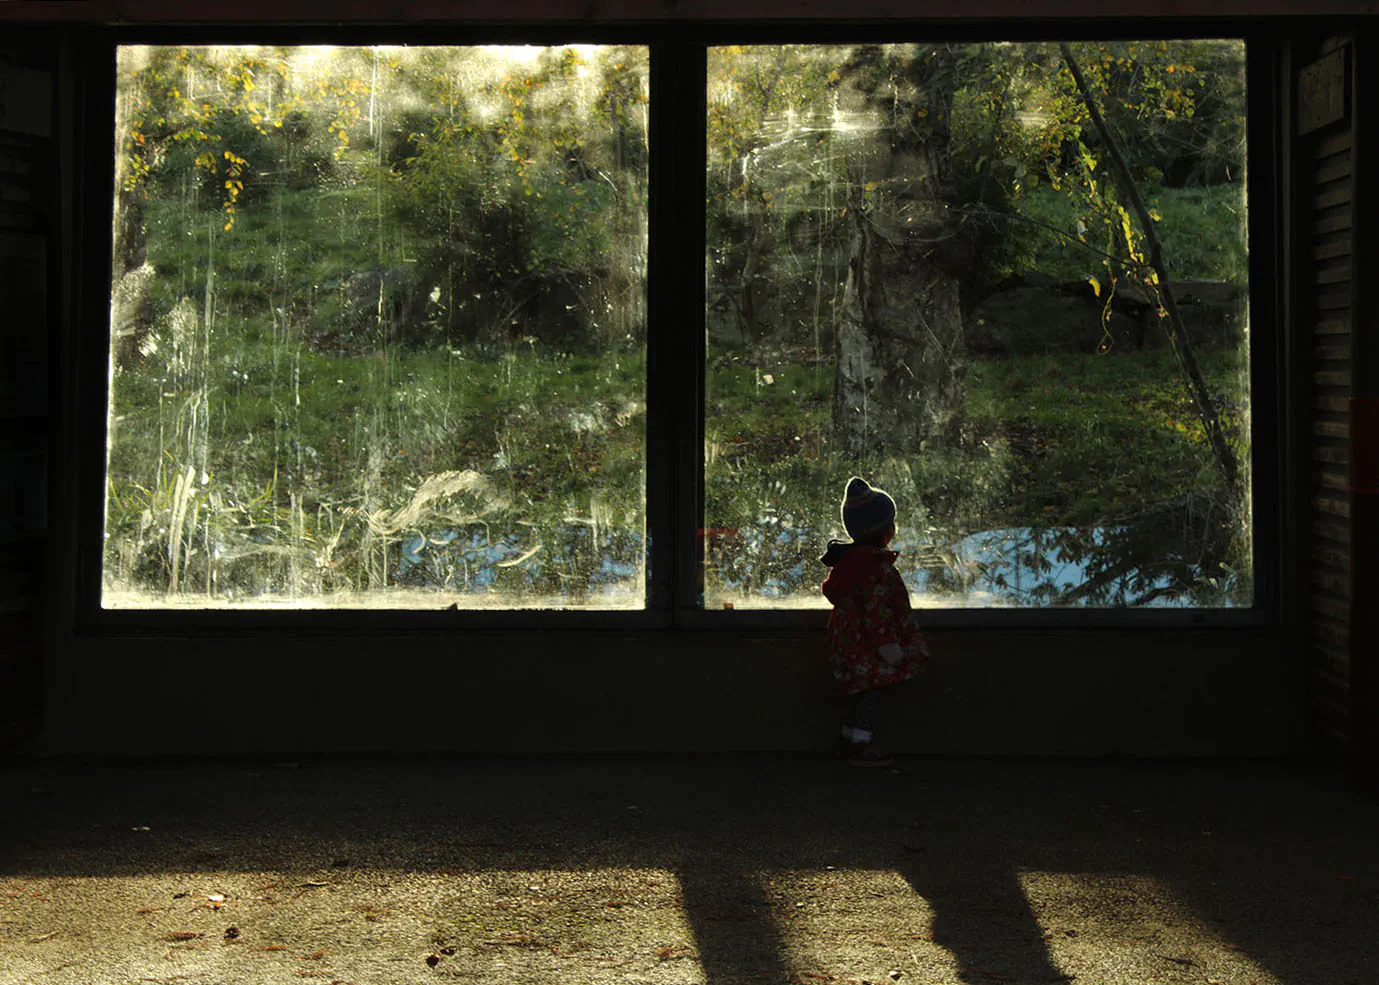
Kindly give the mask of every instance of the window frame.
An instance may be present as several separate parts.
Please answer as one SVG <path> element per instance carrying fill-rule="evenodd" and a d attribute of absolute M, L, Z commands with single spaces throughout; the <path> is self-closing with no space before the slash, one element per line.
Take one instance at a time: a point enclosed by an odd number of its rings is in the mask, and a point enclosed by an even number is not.
<path fill-rule="evenodd" d="M 707 53 L 712 46 L 735 44 L 844 44 L 944 40 L 1138 40 L 1230 37 L 1246 43 L 1247 188 L 1253 524 L 1254 605 L 1240 608 L 926 608 L 918 617 L 933 629 L 1226 629 L 1277 624 L 1280 618 L 1281 370 L 1283 269 L 1279 63 L 1286 27 L 1258 20 L 1111 19 L 1103 21 L 1006 20 L 960 24 L 939 21 L 592 24 L 588 22 L 369 26 L 292 26 L 278 24 L 96 28 L 77 43 L 84 71 L 79 98 L 77 186 L 69 229 L 79 244 L 73 302 L 75 403 L 76 546 L 75 627 L 82 634 L 122 636 L 400 634 L 430 637 L 457 632 L 668 629 L 796 633 L 823 628 L 828 610 L 708 610 L 700 607 L 704 479 Z M 120 45 L 233 44 L 625 44 L 649 48 L 649 125 L 646 425 L 647 603 L 644 610 L 102 609 L 111 238 L 114 204 L 116 51 Z"/>

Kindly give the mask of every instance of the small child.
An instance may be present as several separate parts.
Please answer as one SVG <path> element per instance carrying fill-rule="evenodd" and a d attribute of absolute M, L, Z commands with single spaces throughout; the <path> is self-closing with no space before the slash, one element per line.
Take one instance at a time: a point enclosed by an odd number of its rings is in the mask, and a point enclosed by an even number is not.
<path fill-rule="evenodd" d="M 917 675 L 928 657 L 927 641 L 910 619 L 911 607 L 907 588 L 893 563 L 898 553 L 885 549 L 895 535 L 895 500 L 858 477 L 851 478 L 841 508 L 843 524 L 853 542 L 831 541 L 821 563 L 832 569 L 822 585 L 822 593 L 834 606 L 828 621 L 829 652 L 833 675 L 842 692 L 853 696 L 848 722 L 842 727 L 842 741 L 851 764 L 861 766 L 888 766 L 893 762 L 872 743 L 877 707 L 886 690 Z"/>

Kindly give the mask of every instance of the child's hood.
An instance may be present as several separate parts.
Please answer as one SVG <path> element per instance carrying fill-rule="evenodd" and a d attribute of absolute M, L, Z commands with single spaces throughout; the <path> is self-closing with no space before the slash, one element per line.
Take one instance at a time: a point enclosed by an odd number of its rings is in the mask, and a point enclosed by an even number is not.
<path fill-rule="evenodd" d="M 822 586 L 822 592 L 831 603 L 836 604 L 855 592 L 860 585 L 880 568 L 894 563 L 898 552 L 862 545 L 853 545 L 843 553 L 830 548 L 830 555 L 837 558 Z"/>

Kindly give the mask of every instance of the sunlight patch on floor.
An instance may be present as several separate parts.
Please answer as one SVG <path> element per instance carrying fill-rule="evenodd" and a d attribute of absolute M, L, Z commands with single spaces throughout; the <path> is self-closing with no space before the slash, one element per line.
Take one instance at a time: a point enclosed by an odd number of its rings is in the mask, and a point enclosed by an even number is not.
<path fill-rule="evenodd" d="M 781 870 L 759 873 L 762 896 L 769 901 L 790 983 L 801 985 L 838 981 L 890 982 L 892 972 L 901 972 L 901 982 L 944 982 L 957 980 L 956 964 L 951 954 L 931 939 L 933 910 L 897 872 L 885 870 L 829 869 Z"/>
<path fill-rule="evenodd" d="M 27 877 L 0 880 L 0 982 L 56 985 L 87 982 L 201 980 L 230 983 L 319 979 L 325 982 L 417 981 L 433 975 L 446 979 L 560 982 L 576 985 L 629 977 L 666 985 L 688 985 L 705 981 L 676 874 L 664 869 L 517 870 L 449 869 L 426 872 L 347 868 L 309 871 L 232 871 L 51 879 Z"/>
<path fill-rule="evenodd" d="M 1154 982 L 1194 981 L 1225 985 L 1286 985 L 1278 978 L 1249 958 L 1238 946 L 1222 937 L 1163 883 L 1143 875 L 1124 873 L 1074 873 L 1025 870 L 1018 875 L 1031 910 L 1043 928 L 1045 945 L 1056 968 L 1078 981 L 1089 981 L 1113 973 L 1125 981 Z"/>

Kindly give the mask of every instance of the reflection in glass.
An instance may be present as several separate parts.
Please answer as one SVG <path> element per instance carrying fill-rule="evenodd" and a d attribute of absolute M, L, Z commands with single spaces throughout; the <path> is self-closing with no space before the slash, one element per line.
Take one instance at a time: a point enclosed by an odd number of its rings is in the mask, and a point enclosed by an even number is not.
<path fill-rule="evenodd" d="M 648 71 L 646 49 L 574 46 L 553 48 L 120 47 L 103 606 L 638 607 L 645 605 L 644 374 Z"/>
<path fill-rule="evenodd" d="M 893 494 L 899 503 L 898 564 L 917 606 L 1236 606 L 1252 604 L 1248 389 L 1244 46 L 1234 40 L 1075 43 L 1068 48 L 1128 165 L 1164 251 L 1166 279 L 1155 274 L 1142 223 L 1059 45 L 1050 43 L 722 47 L 709 51 L 707 202 L 708 289 L 704 604 L 708 607 L 822 607 L 820 556 L 828 538 L 844 536 L 837 507 L 848 476 L 859 473 Z M 1165 315 L 1164 293 L 1176 296 L 1182 331 Z M 1194 393 L 1186 367 L 1194 356 L 1206 386 Z M 1216 452 L 1206 437 L 1213 416 L 1226 439 Z"/>

